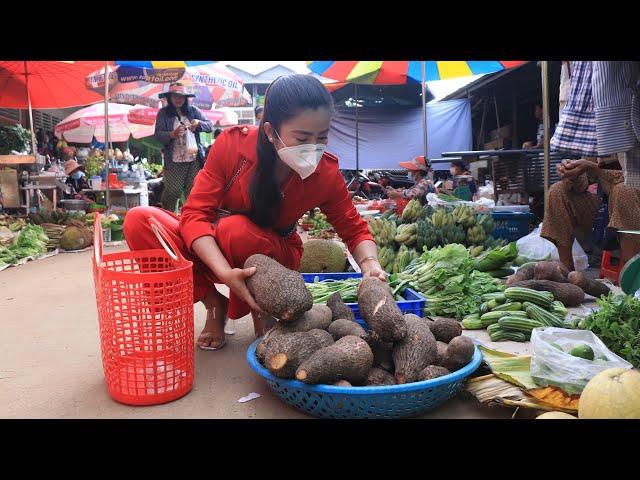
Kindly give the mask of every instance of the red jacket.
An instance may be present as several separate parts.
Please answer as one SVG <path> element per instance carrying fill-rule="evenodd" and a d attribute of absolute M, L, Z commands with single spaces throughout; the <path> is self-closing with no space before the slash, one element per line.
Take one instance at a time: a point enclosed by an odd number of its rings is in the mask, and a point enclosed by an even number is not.
<path fill-rule="evenodd" d="M 256 150 L 258 134 L 258 126 L 237 126 L 225 130 L 216 140 L 211 148 L 204 167 L 198 174 L 180 217 L 180 232 L 189 251 L 196 238 L 213 234 L 216 215 L 214 210 L 218 208 L 231 211 L 245 211 L 250 210 L 249 187 L 257 160 Z M 303 181 L 294 171 L 285 183 L 281 211 L 276 228 L 285 228 L 295 222 L 306 212 L 316 207 L 321 209 L 351 252 L 361 241 L 374 239 L 369 232 L 367 223 L 363 221 L 353 204 L 340 171 L 337 157 L 325 152 L 315 172 Z M 245 158 L 247 163 L 224 196 L 223 191 Z M 293 248 L 301 248 L 300 236 L 295 232 L 288 240 Z"/>

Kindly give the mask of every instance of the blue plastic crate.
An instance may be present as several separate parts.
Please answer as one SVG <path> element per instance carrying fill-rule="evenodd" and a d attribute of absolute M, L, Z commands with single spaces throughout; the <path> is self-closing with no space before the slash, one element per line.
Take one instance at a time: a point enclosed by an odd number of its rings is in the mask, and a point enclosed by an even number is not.
<path fill-rule="evenodd" d="M 407 287 L 401 296 L 405 299 L 396 302 L 403 314 L 412 313 L 420 317 L 423 317 L 423 311 L 426 305 L 426 300 L 421 294 Z M 318 281 L 331 280 L 343 280 L 349 278 L 362 278 L 362 274 L 355 272 L 344 272 L 342 273 L 310 273 L 302 274 L 304 279 L 305 283 L 314 283 L 316 276 Z M 347 303 L 354 313 L 356 321 L 365 328 L 369 328 L 359 312 L 359 308 L 357 303 Z"/>
<path fill-rule="evenodd" d="M 493 212 L 492 214 L 495 226 L 492 234 L 494 238 L 504 238 L 510 242 L 515 241 L 529 234 L 529 224 L 532 217 L 532 213 L 516 212 Z"/>

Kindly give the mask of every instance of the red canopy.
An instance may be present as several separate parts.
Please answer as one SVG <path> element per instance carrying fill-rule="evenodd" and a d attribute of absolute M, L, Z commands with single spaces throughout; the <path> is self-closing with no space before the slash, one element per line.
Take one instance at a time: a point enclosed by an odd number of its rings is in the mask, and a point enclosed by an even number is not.
<path fill-rule="evenodd" d="M 105 65 L 105 61 L 0 61 L 0 108 L 28 109 L 28 98 L 26 86 L 27 75 L 32 109 L 64 108 L 87 105 L 104 99 L 101 95 L 86 89 L 85 82 L 87 75 Z"/>

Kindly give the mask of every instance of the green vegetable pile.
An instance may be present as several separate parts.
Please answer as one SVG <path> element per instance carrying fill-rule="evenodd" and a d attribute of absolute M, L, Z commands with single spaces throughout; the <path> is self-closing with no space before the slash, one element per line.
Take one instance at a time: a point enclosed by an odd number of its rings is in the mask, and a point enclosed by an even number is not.
<path fill-rule="evenodd" d="M 47 249 L 46 245 L 49 239 L 41 226 L 33 225 L 28 224 L 21 231 L 14 244 L 9 247 L 0 247 L 0 265 L 9 264 L 14 265 L 18 263 L 21 259 L 32 256 L 38 256 L 46 253 Z"/>
<path fill-rule="evenodd" d="M 460 204 L 454 208 L 442 206 L 434 208 L 430 206 L 421 206 L 417 200 L 410 200 L 400 216 L 388 211 L 378 218 L 370 218 L 369 229 L 380 250 L 384 250 L 384 260 L 381 264 L 386 271 L 392 273 L 397 272 L 396 258 L 404 246 L 411 251 L 409 257 L 414 257 L 434 247 L 452 244 L 462 244 L 468 247 L 472 257 L 479 257 L 483 252 L 506 245 L 506 240 L 493 238 L 494 221 L 491 215 L 478 213 L 472 208 Z M 503 264 L 514 259 L 509 256 L 497 266 L 485 271 L 494 271 L 496 277 L 504 277 L 514 272 L 498 271 Z"/>
<path fill-rule="evenodd" d="M 611 293 L 607 296 L 598 299 L 599 310 L 593 312 L 579 323 L 579 327 L 591 331 L 598 336 L 603 343 L 613 352 L 625 359 L 637 368 L 640 368 L 640 300 L 628 295 L 615 295 Z"/>
<path fill-rule="evenodd" d="M 31 132 L 17 123 L 16 125 L 6 126 L 0 126 L 0 155 L 6 155 L 11 154 L 11 151 L 24 152 L 31 155 Z"/>
<path fill-rule="evenodd" d="M 160 164 L 145 162 L 147 163 L 142 163 L 144 169 L 154 176 L 157 176 L 163 168 L 164 167 Z"/>
<path fill-rule="evenodd" d="M 450 244 L 443 247 L 439 247 L 426 251 L 416 260 L 412 262 L 404 272 L 391 276 L 391 285 L 395 294 L 402 292 L 406 287 L 410 287 L 419 292 L 426 297 L 427 304 L 425 314 L 452 317 L 460 319 L 467 315 L 478 312 L 482 294 L 503 291 L 504 287 L 499 280 L 487 273 L 474 270 L 474 262 L 465 246 L 460 244 Z"/>

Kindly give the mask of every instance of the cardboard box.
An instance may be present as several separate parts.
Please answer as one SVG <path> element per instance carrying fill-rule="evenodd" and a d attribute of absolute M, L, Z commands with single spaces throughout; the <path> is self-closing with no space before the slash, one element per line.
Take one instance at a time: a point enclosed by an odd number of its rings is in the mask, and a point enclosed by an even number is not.
<path fill-rule="evenodd" d="M 503 127 L 489 132 L 489 140 L 491 141 L 501 139 L 506 139 L 511 137 L 511 125 L 507 125 Z"/>
<path fill-rule="evenodd" d="M 511 140 L 509 139 L 498 139 L 486 143 L 483 145 L 483 149 L 486 150 L 495 150 L 509 148 L 511 147 Z"/>

